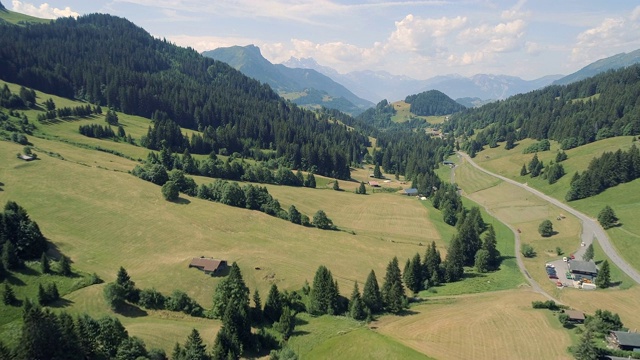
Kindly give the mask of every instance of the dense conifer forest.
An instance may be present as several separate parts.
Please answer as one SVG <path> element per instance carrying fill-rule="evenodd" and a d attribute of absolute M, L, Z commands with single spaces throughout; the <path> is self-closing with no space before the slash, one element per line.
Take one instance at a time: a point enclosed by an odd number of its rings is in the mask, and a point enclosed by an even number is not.
<path fill-rule="evenodd" d="M 507 144 L 506 149 L 512 147 L 515 140 L 527 138 L 556 140 L 561 143 L 563 149 L 568 149 L 610 137 L 624 135 L 634 135 L 640 133 L 640 64 L 623 69 L 609 72 L 565 86 L 550 86 L 540 90 L 514 96 L 506 100 L 491 103 L 476 109 L 469 109 L 451 116 L 451 120 L 444 125 L 444 131 L 454 131 L 458 135 L 465 135 L 469 136 L 479 129 L 485 129 L 478 133 L 473 151 L 478 151 L 483 146 L 502 141 L 511 141 L 511 146 Z"/>
<path fill-rule="evenodd" d="M 464 106 L 456 102 L 445 94 L 437 90 L 431 90 L 417 94 L 408 96 L 407 95 L 405 102 L 410 104 L 410 112 L 419 116 L 435 116 L 448 115 L 465 109 Z"/>
<path fill-rule="evenodd" d="M 277 156 L 288 160 L 291 168 L 313 169 L 316 173 L 345 179 L 349 177 L 348 164 L 361 159 L 369 139 L 357 131 L 348 131 L 344 125 L 331 121 L 329 114 L 306 111 L 280 98 L 271 88 L 247 77 L 224 63 L 205 58 L 192 49 L 180 48 L 164 40 L 154 39 L 145 31 L 126 20 L 108 15 L 94 14 L 75 18 L 59 19 L 48 24 L 32 24 L 23 27 L 4 24 L 0 25 L 0 78 L 7 81 L 19 83 L 34 89 L 65 97 L 85 100 L 91 103 L 150 118 L 159 113 L 163 121 L 170 121 L 182 127 L 204 131 L 206 146 L 201 151 L 228 151 L 248 154 L 251 149 L 275 150 Z M 153 141 L 148 147 L 154 148 Z"/>

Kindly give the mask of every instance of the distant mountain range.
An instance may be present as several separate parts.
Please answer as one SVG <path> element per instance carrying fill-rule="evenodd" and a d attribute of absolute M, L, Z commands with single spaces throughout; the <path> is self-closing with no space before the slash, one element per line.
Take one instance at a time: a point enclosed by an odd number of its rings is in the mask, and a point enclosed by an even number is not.
<path fill-rule="evenodd" d="M 625 67 L 627 67 L 640 62 L 640 49 L 629 53 L 621 53 L 607 58 L 601 59 L 586 66 L 580 70 L 572 74 L 566 76 L 553 82 L 554 85 L 564 85 L 579 81 L 609 70 L 613 70 Z"/>
<path fill-rule="evenodd" d="M 310 107 L 324 107 L 336 109 L 349 114 L 356 115 L 370 107 L 374 104 L 355 95 L 344 86 L 319 72 L 313 69 L 305 68 L 293 68 L 278 64 L 273 64 L 263 57 L 259 48 L 253 45 L 247 46 L 235 46 L 203 52 L 204 56 L 227 63 L 246 75 L 269 85 L 282 96 L 301 106 Z"/>
<path fill-rule="evenodd" d="M 384 98 L 390 101 L 401 100 L 410 95 L 434 89 L 442 92 L 453 98 L 478 98 L 482 100 L 492 100 L 504 99 L 515 94 L 527 92 L 549 85 L 555 80 L 559 79 L 563 75 L 551 75 L 528 81 L 517 77 L 502 75 L 492 75 L 480 74 L 469 77 L 465 77 L 455 74 L 438 76 L 425 80 L 419 80 L 404 76 L 394 75 L 384 71 L 358 71 L 341 74 L 331 68 L 319 65 L 313 58 L 298 59 L 293 57 L 282 64 L 290 67 L 314 69 L 323 74 L 344 85 L 359 96 L 376 103 Z"/>

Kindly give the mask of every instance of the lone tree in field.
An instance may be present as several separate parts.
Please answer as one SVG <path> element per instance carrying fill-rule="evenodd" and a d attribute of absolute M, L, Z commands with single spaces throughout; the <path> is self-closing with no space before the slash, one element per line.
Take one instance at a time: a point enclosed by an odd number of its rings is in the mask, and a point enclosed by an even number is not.
<path fill-rule="evenodd" d="M 594 257 L 594 251 L 593 244 L 591 244 L 586 248 L 585 252 L 582 257 L 584 261 L 589 261 L 593 259 Z"/>
<path fill-rule="evenodd" d="M 384 305 L 387 310 L 392 313 L 397 313 L 406 307 L 406 298 L 404 292 L 404 287 L 402 282 L 402 278 L 397 257 L 394 257 L 390 263 L 388 264 L 383 286 L 381 292 Z"/>
<path fill-rule="evenodd" d="M 598 220 L 601 225 L 604 229 L 608 229 L 615 226 L 618 222 L 619 219 L 618 219 L 613 210 L 610 206 L 606 206 L 600 211 L 598 215 Z"/>
<path fill-rule="evenodd" d="M 524 176 L 528 174 L 527 169 L 525 164 L 523 164 L 523 165 L 520 172 L 520 176 Z"/>
<path fill-rule="evenodd" d="M 600 288 L 608 288 L 610 285 L 610 268 L 609 264 L 607 260 L 604 260 L 597 274 L 595 281 L 596 286 Z"/>
<path fill-rule="evenodd" d="M 327 217 L 326 213 L 322 210 L 319 210 L 314 214 L 313 219 L 313 225 L 318 228 L 321 229 L 332 229 L 333 227 L 332 221 Z"/>
<path fill-rule="evenodd" d="M 339 306 L 338 302 L 339 294 L 338 289 L 330 271 L 323 265 L 321 265 L 316 272 L 310 294 L 309 307 L 309 313 L 316 315 L 328 314 L 331 315 L 336 315 L 339 310 Z"/>
<path fill-rule="evenodd" d="M 531 258 L 535 257 L 536 253 L 533 247 L 529 244 L 522 244 L 521 247 L 521 252 L 524 257 Z"/>
<path fill-rule="evenodd" d="M 333 190 L 337 191 L 341 190 L 340 189 L 339 185 L 338 180 L 335 180 L 333 184 Z"/>
<path fill-rule="evenodd" d="M 547 219 L 542 222 L 539 226 L 538 230 L 541 236 L 545 237 L 549 237 L 553 235 L 554 234 L 553 225 L 551 221 Z"/>
<path fill-rule="evenodd" d="M 162 187 L 161 189 L 163 197 L 168 201 L 174 201 L 178 199 L 179 195 L 179 188 L 177 184 L 175 182 L 171 181 L 167 181 Z"/>
<path fill-rule="evenodd" d="M 366 194 L 366 188 L 364 182 L 360 182 L 359 188 L 356 191 L 357 194 L 362 194 L 362 195 Z"/>

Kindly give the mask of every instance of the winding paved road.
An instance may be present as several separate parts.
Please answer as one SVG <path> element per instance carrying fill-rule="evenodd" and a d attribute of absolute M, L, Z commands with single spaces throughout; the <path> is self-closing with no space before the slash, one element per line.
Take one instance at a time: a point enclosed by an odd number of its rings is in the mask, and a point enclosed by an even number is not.
<path fill-rule="evenodd" d="M 631 278 L 631 279 L 640 285 L 640 273 L 619 256 L 609 239 L 606 233 L 597 221 L 564 203 L 524 184 L 522 184 L 513 180 L 486 170 L 478 165 L 465 153 L 458 152 L 458 154 L 466 159 L 473 166 L 479 170 L 487 174 L 524 189 L 546 201 L 576 216 L 582 223 L 582 240 L 585 244 L 585 247 L 579 249 L 576 253 L 578 257 L 592 241 L 596 237 L 601 247 L 610 260 Z M 519 249 L 519 237 L 516 233 L 516 249 Z M 518 255 L 518 264 L 521 265 L 521 260 Z M 524 271 L 525 276 L 529 276 L 525 269 Z M 535 288 L 532 282 L 532 286 Z"/>
<path fill-rule="evenodd" d="M 553 301 L 559 304 L 563 304 L 562 302 L 552 296 L 548 293 L 531 277 L 526 268 L 522 259 L 522 255 L 518 249 L 520 249 L 521 240 L 520 239 L 520 235 L 515 228 L 503 221 L 501 222 L 505 225 L 513 232 L 515 241 L 515 255 L 519 269 L 524 276 L 527 281 L 530 285 L 533 291 L 539 293 L 548 299 Z M 490 210 L 486 205 L 482 205 L 486 211 L 488 213 L 495 218 L 498 219 L 498 217 L 490 211 Z M 455 165 L 451 172 L 451 182 L 454 183 L 455 177 Z M 481 170 L 476 164 L 470 161 L 473 165 L 477 167 Z M 465 154 L 459 153 L 463 156 Z"/>

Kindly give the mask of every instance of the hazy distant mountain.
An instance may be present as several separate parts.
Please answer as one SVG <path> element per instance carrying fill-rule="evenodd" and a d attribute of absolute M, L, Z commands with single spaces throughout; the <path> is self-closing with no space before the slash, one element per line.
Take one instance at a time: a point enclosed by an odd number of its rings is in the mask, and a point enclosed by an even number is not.
<path fill-rule="evenodd" d="M 259 48 L 253 45 L 243 47 L 237 46 L 216 49 L 204 52 L 203 55 L 227 63 L 248 76 L 268 84 L 283 96 L 300 105 L 310 107 L 316 107 L 323 106 L 340 110 L 346 113 L 357 114 L 374 105 L 374 104 L 355 95 L 345 87 L 328 77 L 313 69 L 303 68 L 290 68 L 280 64 L 273 64 L 262 56 Z"/>
<path fill-rule="evenodd" d="M 564 85 L 579 81 L 609 70 L 623 68 L 640 62 L 640 49 L 629 53 L 621 53 L 607 58 L 601 59 L 588 65 L 576 72 L 566 76 L 552 83 L 555 85 Z"/>
<path fill-rule="evenodd" d="M 342 74 L 328 67 L 319 65 L 313 58 L 296 59 L 292 58 L 282 64 L 287 66 L 313 69 L 320 72 L 346 87 L 359 96 L 376 103 L 383 99 L 394 101 L 403 99 L 409 95 L 433 89 L 443 92 L 452 98 L 460 98 L 469 97 L 484 100 L 491 100 L 504 99 L 515 94 L 529 92 L 549 85 L 555 80 L 559 79 L 563 75 L 551 75 L 529 81 L 517 77 L 502 75 L 490 75 L 480 74 L 470 77 L 465 77 L 455 74 L 438 76 L 425 80 L 419 80 L 404 76 L 395 75 L 382 71 L 358 71 Z"/>
<path fill-rule="evenodd" d="M 469 97 L 465 97 L 463 98 L 459 98 L 455 99 L 456 102 L 468 108 L 470 108 L 479 107 L 483 105 L 491 102 L 495 100 L 484 100 L 476 97 L 474 98 Z"/>

